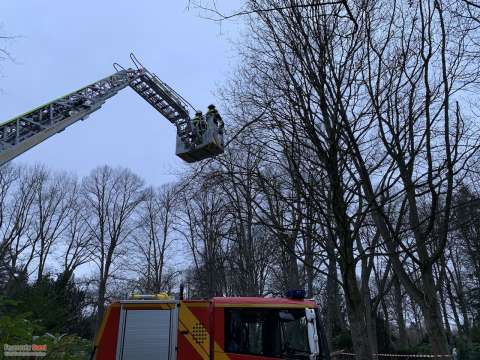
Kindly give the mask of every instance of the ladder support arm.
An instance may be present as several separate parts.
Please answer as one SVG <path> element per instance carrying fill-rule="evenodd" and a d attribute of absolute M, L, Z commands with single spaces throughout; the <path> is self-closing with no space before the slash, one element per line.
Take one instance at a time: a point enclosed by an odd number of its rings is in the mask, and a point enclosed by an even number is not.
<path fill-rule="evenodd" d="M 127 86 L 139 76 L 139 71 L 129 69 L 120 71 L 112 75 L 25 113 L 0 125 L 0 165 L 4 164 L 36 145 L 40 143 L 78 121 L 84 119 L 94 112 L 101 108 L 105 101 Z"/>

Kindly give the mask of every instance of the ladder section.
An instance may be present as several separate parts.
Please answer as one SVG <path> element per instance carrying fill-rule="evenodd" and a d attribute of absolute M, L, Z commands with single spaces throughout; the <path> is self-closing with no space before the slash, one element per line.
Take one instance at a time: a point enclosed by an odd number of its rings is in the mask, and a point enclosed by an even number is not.
<path fill-rule="evenodd" d="M 139 71 L 129 69 L 120 71 L 110 76 L 23 114 L 0 125 L 0 165 L 7 162 L 53 135 L 63 130 L 77 121 L 85 119 L 90 114 L 99 109 L 105 101 L 127 86 L 138 77 Z"/>
<path fill-rule="evenodd" d="M 189 120 L 189 116 L 186 104 L 181 97 L 171 88 L 167 84 L 163 82 L 154 74 L 143 68 L 138 71 L 139 75 L 130 84 L 131 88 L 136 92 L 167 119 L 178 127 L 179 124 Z"/>

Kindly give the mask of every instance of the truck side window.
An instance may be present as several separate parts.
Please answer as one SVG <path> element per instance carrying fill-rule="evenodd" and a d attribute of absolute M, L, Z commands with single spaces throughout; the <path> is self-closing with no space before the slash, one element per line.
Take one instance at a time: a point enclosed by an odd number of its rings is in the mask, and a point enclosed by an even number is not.
<path fill-rule="evenodd" d="M 237 309 L 231 308 L 225 310 L 225 352 L 274 357 L 280 357 L 285 354 L 290 355 L 294 354 L 296 358 L 308 358 L 309 351 L 308 344 L 307 323 L 304 309 L 290 309 L 286 310 L 272 309 Z"/>
<path fill-rule="evenodd" d="M 263 339 L 262 334 L 265 320 L 259 314 L 238 310 L 229 311 L 227 323 L 227 337 L 226 350 L 230 352 L 250 354 L 263 354 Z"/>

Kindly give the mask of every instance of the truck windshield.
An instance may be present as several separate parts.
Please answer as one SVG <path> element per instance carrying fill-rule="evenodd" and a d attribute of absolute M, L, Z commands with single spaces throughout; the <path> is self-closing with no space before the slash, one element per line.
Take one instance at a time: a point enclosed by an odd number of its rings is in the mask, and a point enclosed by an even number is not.
<path fill-rule="evenodd" d="M 310 351 L 309 347 L 307 321 L 305 314 L 305 309 L 225 309 L 225 352 L 256 355 L 260 356 L 295 359 L 305 359 L 309 358 Z"/>

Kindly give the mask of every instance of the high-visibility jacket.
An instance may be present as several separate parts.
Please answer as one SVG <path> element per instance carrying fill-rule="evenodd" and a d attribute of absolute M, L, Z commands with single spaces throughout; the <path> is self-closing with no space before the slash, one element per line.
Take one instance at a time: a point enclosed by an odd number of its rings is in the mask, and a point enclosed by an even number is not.
<path fill-rule="evenodd" d="M 195 127 L 199 127 L 201 120 L 202 120 L 201 117 L 197 116 L 193 118 L 192 122 L 194 126 Z"/>
<path fill-rule="evenodd" d="M 209 115 L 213 116 L 213 121 L 215 124 L 221 128 L 224 125 L 223 120 L 220 115 L 216 109 L 209 109 L 207 113 L 207 115 Z"/>

